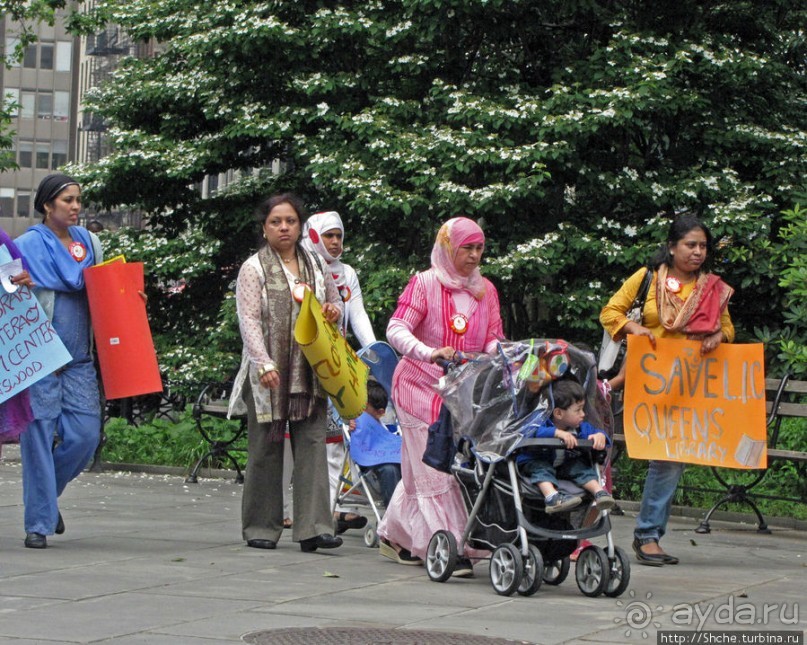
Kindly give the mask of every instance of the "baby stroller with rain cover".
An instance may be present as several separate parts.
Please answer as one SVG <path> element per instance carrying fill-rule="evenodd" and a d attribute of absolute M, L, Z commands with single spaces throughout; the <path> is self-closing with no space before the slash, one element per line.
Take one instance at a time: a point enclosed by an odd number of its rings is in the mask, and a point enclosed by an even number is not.
<path fill-rule="evenodd" d="M 457 452 L 449 469 L 458 483 L 469 515 L 459 545 L 451 532 L 440 530 L 433 535 L 427 548 L 426 569 L 432 581 L 448 581 L 465 546 L 490 552 L 490 582 L 499 595 L 533 595 L 544 582 L 555 586 L 565 581 L 570 569 L 570 556 L 581 540 L 605 536 L 605 549 L 592 544 L 579 552 L 574 576 L 583 595 L 619 597 L 628 587 L 631 570 L 626 552 L 614 544 L 608 511 L 598 511 L 592 502 L 578 509 L 547 515 L 542 494 L 518 472 L 515 456 L 526 450 L 564 448 L 561 440 L 525 438 L 524 432 L 547 419 L 553 410 L 552 383 L 558 378 L 574 378 L 584 387 L 586 420 L 598 428 L 611 429 L 610 412 L 597 387 L 595 356 L 558 339 L 501 343 L 498 355 L 477 357 L 459 366 L 450 366 L 437 388 L 450 415 Z M 592 441 L 578 440 L 578 450 L 603 463 L 608 454 L 604 451 L 592 452 Z M 571 482 L 560 482 L 562 488 L 573 494 L 585 493 Z M 597 513 L 596 520 L 586 526 L 575 516 Z"/>
<path fill-rule="evenodd" d="M 349 425 L 340 419 L 345 455 L 343 460 L 339 486 L 332 504 L 333 510 L 340 506 L 357 509 L 368 508 L 372 510 L 375 521 L 370 521 L 364 529 L 364 539 L 366 546 L 373 548 L 378 546 L 377 526 L 383 516 L 384 506 L 379 488 L 372 472 L 363 472 L 351 457 L 350 450 L 352 438 Z M 371 377 L 382 386 L 390 399 L 392 377 L 399 358 L 392 347 L 383 341 L 376 341 L 359 350 L 357 354 L 369 368 Z"/>

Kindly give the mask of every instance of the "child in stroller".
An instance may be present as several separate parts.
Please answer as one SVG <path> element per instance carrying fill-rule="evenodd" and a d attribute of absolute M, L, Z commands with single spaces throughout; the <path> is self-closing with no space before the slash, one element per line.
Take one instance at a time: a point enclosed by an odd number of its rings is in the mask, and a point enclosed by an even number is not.
<path fill-rule="evenodd" d="M 401 436 L 388 430 L 380 421 L 387 411 L 388 397 L 383 387 L 377 381 L 369 380 L 367 384 L 367 406 L 365 412 L 356 420 L 349 447 L 350 456 L 361 472 L 374 483 L 380 494 L 383 506 L 387 507 L 397 485 L 401 478 Z"/>
<path fill-rule="evenodd" d="M 520 472 L 531 483 L 535 484 L 544 496 L 546 514 L 553 514 L 575 508 L 583 502 L 581 497 L 557 490 L 558 479 L 570 479 L 592 495 L 599 510 L 611 510 L 615 504 L 613 497 L 604 490 L 597 472 L 582 457 L 580 451 L 576 450 L 578 439 L 591 439 L 593 450 L 603 450 L 611 443 L 605 432 L 584 421 L 585 391 L 576 380 L 560 380 L 553 385 L 554 406 L 551 417 L 528 435 L 539 438 L 557 438 L 564 442 L 565 449 L 545 449 L 534 454 L 522 453 L 517 455 L 516 460 Z"/>
<path fill-rule="evenodd" d="M 495 591 L 502 595 L 533 595 L 543 583 L 558 585 L 567 577 L 571 565 L 569 557 L 581 540 L 605 535 L 606 549 L 593 545 L 585 547 L 577 559 L 575 575 L 580 592 L 588 596 L 620 596 L 628 587 L 630 575 L 628 555 L 614 544 L 608 511 L 592 502 L 599 515 L 589 526 L 573 526 L 570 510 L 547 514 L 544 495 L 517 471 L 518 456 L 532 451 L 565 450 L 566 446 L 560 439 L 530 437 L 550 418 L 556 406 L 553 391 L 560 385 L 559 378 L 578 382 L 585 394 L 584 411 L 594 426 L 610 427 L 599 419 L 596 397 L 601 396 L 597 387 L 594 355 L 559 340 L 501 343 L 498 356 L 481 356 L 449 371 L 437 388 L 451 414 L 457 454 L 449 469 L 459 484 L 469 516 L 460 541 L 449 531 L 438 531 L 430 538 L 425 565 L 431 580 L 443 582 L 451 576 L 458 555 L 467 547 L 490 550 L 490 581 Z M 593 440 L 580 438 L 576 447 L 584 459 L 589 459 L 599 485 L 599 467 L 595 460 L 608 458 L 606 451 L 593 451 Z M 558 486 L 579 496 L 587 493 L 570 482 L 560 481 Z"/>

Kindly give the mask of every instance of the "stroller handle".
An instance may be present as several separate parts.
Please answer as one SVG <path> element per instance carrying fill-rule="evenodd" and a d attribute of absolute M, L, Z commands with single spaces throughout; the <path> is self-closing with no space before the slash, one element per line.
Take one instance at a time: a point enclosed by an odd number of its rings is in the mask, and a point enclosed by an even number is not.
<path fill-rule="evenodd" d="M 561 439 L 555 438 L 528 438 L 522 440 L 516 448 L 516 452 L 528 452 L 532 449 L 565 449 L 565 444 Z M 593 443 L 590 439 L 578 439 L 575 450 L 582 449 L 583 451 L 590 452 L 593 460 L 597 463 L 603 463 L 607 455 L 607 447 L 602 450 L 594 450 Z"/>
<path fill-rule="evenodd" d="M 450 370 L 463 364 L 469 359 L 461 352 L 457 351 L 454 359 L 450 360 L 439 358 L 435 360 L 435 364 L 442 368 L 443 372 L 447 374 Z"/>
<path fill-rule="evenodd" d="M 518 449 L 529 447 L 550 448 L 564 448 L 565 446 L 564 442 L 558 438 L 527 438 L 518 443 Z M 584 448 L 593 450 L 593 442 L 589 439 L 577 439 L 577 448 Z"/>

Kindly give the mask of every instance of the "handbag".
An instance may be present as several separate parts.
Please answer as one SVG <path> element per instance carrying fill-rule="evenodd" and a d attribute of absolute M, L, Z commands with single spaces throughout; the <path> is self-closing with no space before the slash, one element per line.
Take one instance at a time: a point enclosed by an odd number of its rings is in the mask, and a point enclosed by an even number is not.
<path fill-rule="evenodd" d="M 423 463 L 441 472 L 450 473 L 452 464 L 457 451 L 454 441 L 453 430 L 451 415 L 447 407 L 442 403 L 437 420 L 429 426 L 426 447 L 422 459 Z"/>
<path fill-rule="evenodd" d="M 618 374 L 624 361 L 628 343 L 624 337 L 616 342 L 605 329 L 598 357 L 598 379 L 611 379 Z M 641 324 L 643 317 L 642 312 L 653 276 L 652 270 L 648 268 L 635 298 L 626 315 L 629 320 Z"/>

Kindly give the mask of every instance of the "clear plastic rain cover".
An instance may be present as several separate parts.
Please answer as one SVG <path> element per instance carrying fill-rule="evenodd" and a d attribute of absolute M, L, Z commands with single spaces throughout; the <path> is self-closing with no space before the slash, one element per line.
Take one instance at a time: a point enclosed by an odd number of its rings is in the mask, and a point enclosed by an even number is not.
<path fill-rule="evenodd" d="M 456 443 L 462 436 L 468 439 L 476 456 L 486 462 L 494 462 L 502 459 L 515 449 L 526 433 L 544 423 L 553 408 L 552 384 L 559 379 L 575 378 L 586 391 L 586 421 L 612 435 L 613 420 L 609 405 L 597 384 L 595 356 L 589 351 L 580 349 L 560 339 L 530 339 L 525 341 L 501 342 L 495 355 L 479 355 L 456 367 L 452 367 L 435 387 L 451 413 Z"/>

